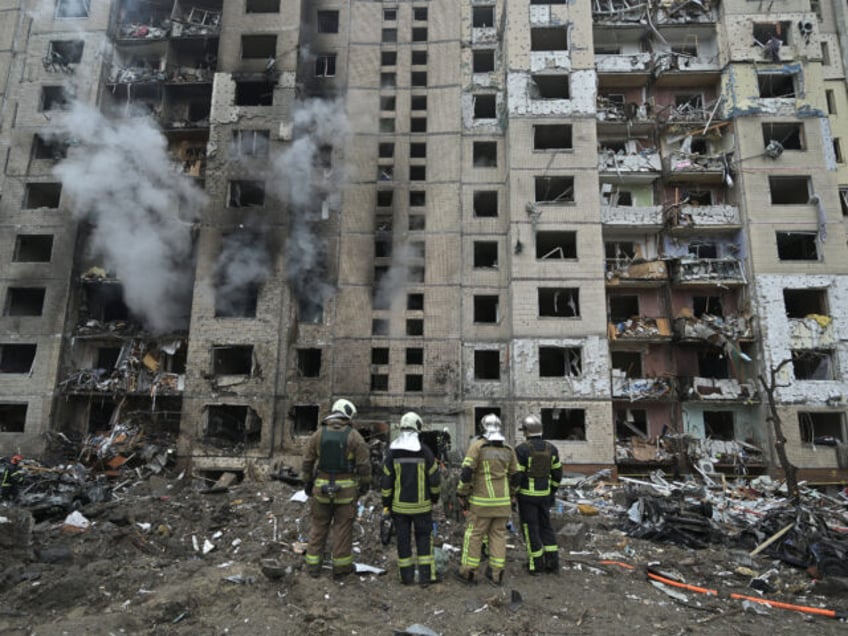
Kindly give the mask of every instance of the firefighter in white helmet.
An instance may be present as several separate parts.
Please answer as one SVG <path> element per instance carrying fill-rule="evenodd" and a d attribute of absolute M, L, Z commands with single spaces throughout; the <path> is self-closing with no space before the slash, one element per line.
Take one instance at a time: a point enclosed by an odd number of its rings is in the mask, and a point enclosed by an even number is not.
<path fill-rule="evenodd" d="M 562 477 L 562 468 L 557 448 L 549 442 L 542 439 L 543 428 L 541 420 L 535 415 L 527 415 L 521 422 L 519 428 L 524 433 L 525 441 L 518 445 L 515 450 L 519 465 L 520 483 L 517 499 L 521 527 L 528 555 L 528 571 L 534 575 L 542 572 L 559 573 L 558 547 L 549 512 Z"/>
<path fill-rule="evenodd" d="M 469 448 L 463 461 L 457 496 L 463 508 L 469 510 L 463 545 L 460 568 L 453 573 L 462 583 L 476 583 L 484 538 L 488 539 L 488 567 L 485 575 L 493 584 L 501 585 L 506 559 L 507 522 L 510 516 L 512 499 L 518 486 L 518 468 L 515 453 L 505 442 L 500 419 L 495 413 L 484 415 L 480 422 L 484 437 L 473 442 Z"/>
<path fill-rule="evenodd" d="M 384 461 L 381 492 L 384 509 L 389 509 L 396 530 L 399 574 L 402 585 L 411 585 L 414 581 L 416 560 L 417 560 L 419 585 L 426 586 L 437 580 L 433 551 L 432 524 L 432 508 L 438 501 L 440 493 L 440 478 L 439 467 L 431 450 L 420 442 L 418 434 L 423 428 L 422 418 L 416 412 L 407 412 L 401 417 L 398 437 L 391 442 Z M 414 529 L 417 559 L 412 559 L 412 535 Z"/>
<path fill-rule="evenodd" d="M 351 423 L 356 414 L 356 408 L 349 400 L 339 399 L 334 402 L 330 414 L 324 418 L 322 425 L 307 441 L 303 455 L 302 473 L 306 494 L 312 498 L 310 535 L 305 559 L 308 573 L 314 577 L 319 577 L 326 541 L 332 529 L 331 543 L 333 547 L 332 570 L 334 578 L 345 576 L 354 570 L 352 549 L 353 523 L 356 513 L 358 496 L 367 493 L 370 482 L 370 449 L 359 432 L 352 428 Z"/>

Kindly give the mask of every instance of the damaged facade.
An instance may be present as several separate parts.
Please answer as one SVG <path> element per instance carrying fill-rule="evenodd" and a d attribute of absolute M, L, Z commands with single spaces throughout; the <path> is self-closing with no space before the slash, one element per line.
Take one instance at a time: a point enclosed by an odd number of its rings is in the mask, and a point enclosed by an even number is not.
<path fill-rule="evenodd" d="M 623 474 L 663 466 L 702 471 L 765 471 L 775 464 L 759 376 L 784 361 L 776 396 L 791 459 L 810 480 L 846 480 L 846 354 L 841 316 L 848 314 L 848 264 L 843 217 L 848 211 L 848 175 L 842 155 L 848 128 L 836 115 L 846 111 L 846 9 L 839 2 L 718 0 L 541 0 L 401 3 L 267 0 L 40 0 L 0 8 L 1 148 L 6 157 L 0 202 L 3 314 L 0 320 L 0 437 L 4 448 L 39 453 L 47 430 L 81 437 L 138 421 L 174 437 L 177 451 L 204 471 L 270 469 L 299 463 L 300 446 L 336 396 L 356 403 L 361 427 L 378 438 L 409 408 L 464 447 L 483 413 L 498 412 L 508 425 L 535 411 L 569 468 L 585 472 L 614 466 Z"/>

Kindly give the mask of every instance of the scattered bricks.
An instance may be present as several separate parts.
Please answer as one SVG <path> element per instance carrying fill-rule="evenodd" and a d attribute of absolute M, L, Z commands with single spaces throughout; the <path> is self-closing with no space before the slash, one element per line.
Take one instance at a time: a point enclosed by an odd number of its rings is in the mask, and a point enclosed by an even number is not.
<path fill-rule="evenodd" d="M 587 541 L 587 525 L 584 523 L 570 523 L 563 526 L 557 534 L 557 543 L 559 547 L 569 551 L 579 551 L 585 548 Z"/>

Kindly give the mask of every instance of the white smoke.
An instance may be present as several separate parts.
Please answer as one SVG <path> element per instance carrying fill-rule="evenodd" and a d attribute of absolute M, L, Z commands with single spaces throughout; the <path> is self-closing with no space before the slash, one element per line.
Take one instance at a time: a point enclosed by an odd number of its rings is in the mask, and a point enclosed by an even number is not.
<path fill-rule="evenodd" d="M 406 243 L 393 251 L 391 264 L 386 272 L 377 282 L 374 299 L 374 306 L 378 308 L 388 308 L 396 295 L 404 292 L 408 281 L 410 267 L 419 262 L 423 256 L 420 249 L 410 244 Z"/>
<path fill-rule="evenodd" d="M 248 306 L 252 301 L 252 291 L 268 279 L 271 269 L 271 256 L 268 243 L 263 237 L 263 232 L 258 228 L 242 227 L 223 238 L 221 251 L 217 260 L 215 269 L 216 291 L 215 302 L 216 314 L 222 316 L 244 315 Z"/>
<path fill-rule="evenodd" d="M 206 196 L 190 180 L 177 172 L 167 150 L 167 141 L 153 121 L 143 118 L 110 121 L 97 111 L 77 102 L 62 119 L 60 133 L 74 141 L 68 157 L 53 170 L 63 183 L 63 192 L 69 197 L 74 218 L 93 224 L 89 248 L 108 270 L 114 271 L 122 283 L 125 303 L 150 331 L 163 332 L 186 327 L 190 310 L 194 271 L 191 225 L 198 217 Z"/>
<path fill-rule="evenodd" d="M 340 100 L 310 99 L 296 103 L 293 115 L 293 142 L 286 150 L 274 158 L 272 164 L 273 176 L 270 182 L 275 193 L 289 209 L 289 225 L 288 240 L 285 247 L 287 277 L 299 302 L 321 306 L 334 290 L 325 277 L 325 244 L 314 231 L 313 224 L 328 217 L 330 210 L 338 208 L 345 176 L 340 168 L 327 165 L 324 160 L 328 149 L 343 146 L 348 129 L 344 102 Z"/>

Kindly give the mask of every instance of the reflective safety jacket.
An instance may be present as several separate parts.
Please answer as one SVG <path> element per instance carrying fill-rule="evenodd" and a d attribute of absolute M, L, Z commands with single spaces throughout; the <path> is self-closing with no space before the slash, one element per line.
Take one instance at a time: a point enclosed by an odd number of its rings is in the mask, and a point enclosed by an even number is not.
<path fill-rule="evenodd" d="M 430 512 L 433 504 L 437 503 L 440 493 L 440 481 L 439 464 L 435 461 L 432 451 L 424 445 L 419 451 L 413 451 L 389 448 L 384 461 L 381 484 L 382 506 L 391 508 L 392 512 L 398 514 L 420 514 Z"/>
<path fill-rule="evenodd" d="M 518 445 L 515 450 L 521 479 L 518 494 L 523 497 L 547 497 L 558 488 L 562 477 L 562 467 L 557 448 L 552 444 L 538 437 L 532 437 Z"/>
<path fill-rule="evenodd" d="M 502 442 L 491 442 L 485 439 L 479 439 L 471 444 L 463 461 L 457 495 L 468 497 L 472 512 L 481 517 L 509 517 L 511 510 L 511 497 L 518 488 L 518 467 L 515 453 L 510 446 Z"/>
<path fill-rule="evenodd" d="M 346 420 L 332 419 L 314 432 L 307 441 L 304 449 L 302 469 L 302 479 L 307 482 L 314 482 L 313 495 L 319 503 L 349 504 L 357 499 L 357 488 L 370 483 L 370 449 L 359 432 L 351 428 Z"/>

